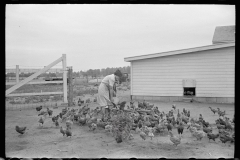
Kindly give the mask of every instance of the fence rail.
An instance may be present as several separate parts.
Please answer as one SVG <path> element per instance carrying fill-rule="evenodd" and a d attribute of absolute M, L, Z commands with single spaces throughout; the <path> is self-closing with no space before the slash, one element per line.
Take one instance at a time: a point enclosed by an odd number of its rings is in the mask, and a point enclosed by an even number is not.
<path fill-rule="evenodd" d="M 68 102 L 67 95 L 67 75 L 66 58 L 66 54 L 63 54 L 62 57 L 59 58 L 47 66 L 28 77 L 21 81 L 19 81 L 19 65 L 16 65 L 16 82 L 8 82 L 5 84 L 13 85 L 13 86 L 6 90 L 5 96 L 8 97 L 21 96 L 25 96 L 44 95 L 50 95 L 59 94 L 63 94 L 64 98 L 63 100 L 65 104 L 66 103 Z M 63 83 L 63 92 L 50 92 L 32 93 L 24 93 L 10 94 L 14 91 L 22 86 L 26 84 L 46 84 L 49 83 Z M 48 71 L 49 70 L 54 66 L 60 62 L 62 62 L 62 64 L 63 68 L 61 69 L 63 72 L 63 81 L 44 81 L 34 82 L 32 80 L 37 77 L 43 73 Z M 32 82 L 30 82 L 31 80 Z"/>
<path fill-rule="evenodd" d="M 59 83 L 63 83 L 63 81 L 37 81 L 35 82 L 30 82 L 26 83 L 26 85 L 29 84 L 48 84 Z M 6 85 L 14 85 L 18 83 L 15 82 L 6 82 Z"/>
<path fill-rule="evenodd" d="M 19 69 L 19 73 L 32 73 L 40 71 L 42 69 Z M 53 73 L 62 73 L 63 71 L 63 69 L 57 68 L 51 68 L 53 69 L 49 69 L 48 72 Z M 13 69 L 7 68 L 5 72 L 10 73 L 17 73 L 16 70 L 17 69 Z"/>
<path fill-rule="evenodd" d="M 20 93 L 10 94 L 5 97 L 15 97 L 18 96 L 16 97 L 25 96 L 29 96 L 44 95 L 50 95 L 63 94 L 63 92 L 41 92 L 37 93 Z"/>

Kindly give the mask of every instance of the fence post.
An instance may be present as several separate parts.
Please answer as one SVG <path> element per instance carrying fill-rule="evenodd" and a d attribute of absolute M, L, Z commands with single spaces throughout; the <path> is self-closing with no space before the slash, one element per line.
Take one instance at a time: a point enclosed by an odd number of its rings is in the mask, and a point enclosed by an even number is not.
<path fill-rule="evenodd" d="M 69 107 L 72 106 L 73 102 L 73 91 L 72 76 L 72 67 L 69 67 L 68 72 L 68 105 Z"/>
<path fill-rule="evenodd" d="M 63 57 L 62 61 L 63 69 L 63 86 L 64 98 L 63 102 L 64 100 L 64 103 L 67 103 L 68 102 L 67 97 L 67 75 L 66 60 L 66 54 L 63 54 L 62 57 Z"/>
<path fill-rule="evenodd" d="M 16 83 L 19 83 L 19 65 L 16 65 Z"/>

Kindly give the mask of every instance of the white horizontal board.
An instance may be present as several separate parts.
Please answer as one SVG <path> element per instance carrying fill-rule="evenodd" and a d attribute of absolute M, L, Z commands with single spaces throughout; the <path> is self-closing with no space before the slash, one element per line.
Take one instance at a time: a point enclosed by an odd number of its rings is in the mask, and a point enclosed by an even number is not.
<path fill-rule="evenodd" d="M 181 83 L 183 79 L 176 79 L 178 78 L 168 80 L 164 79 L 157 79 L 145 78 L 143 79 L 136 79 L 138 80 L 134 81 L 135 85 L 137 83 L 142 83 L 140 84 L 145 83 L 143 84 L 147 83 L 151 83 L 154 84 L 159 83 L 170 84 L 174 84 Z M 200 79 L 195 79 L 197 84 L 215 84 L 215 83 L 223 84 L 227 83 L 232 84 L 234 82 L 234 78 L 223 78 L 219 79 L 216 83 L 216 80 L 215 78 L 211 79 L 207 78 L 204 79 L 200 78 L 202 79 L 198 78 Z"/>
<path fill-rule="evenodd" d="M 184 95 L 178 94 L 163 94 L 149 93 L 144 93 L 146 94 L 142 93 L 134 93 L 131 95 L 138 96 L 154 96 L 158 97 L 156 96 L 165 97 L 179 96 L 183 96 Z M 218 97 L 220 98 L 223 97 L 227 97 L 232 98 L 236 96 L 234 95 L 229 95 L 215 94 L 202 94 L 195 97 L 214 97 L 212 98 L 216 97 L 214 98 Z"/>
<path fill-rule="evenodd" d="M 202 63 L 206 62 L 206 63 L 210 62 L 217 63 L 227 62 L 227 63 L 231 62 L 232 59 L 235 59 L 235 56 L 231 56 L 227 57 L 226 56 L 220 57 L 219 56 L 216 60 L 216 56 L 211 57 L 213 58 L 199 57 L 192 58 L 186 57 L 180 57 L 182 58 L 175 57 L 163 59 L 162 57 L 161 62 L 161 64 L 178 63 L 189 63 L 191 64 L 193 62 Z M 149 59 L 141 61 L 138 61 L 132 62 L 135 67 L 136 64 L 136 66 L 140 65 L 144 65 L 148 64 L 152 62 L 152 63 L 156 63 L 160 61 L 157 59 L 161 59 L 159 58 L 155 58 L 153 59 Z M 227 61 L 224 61 L 225 60 Z"/>
<path fill-rule="evenodd" d="M 172 69 L 195 69 L 193 70 L 198 69 L 202 69 L 200 70 L 209 69 L 219 69 L 217 70 L 226 69 L 234 69 L 235 67 L 234 63 L 232 63 L 228 65 L 224 64 L 220 65 L 216 64 L 207 65 L 205 63 L 205 65 L 203 64 L 202 66 L 198 65 L 187 66 L 183 65 L 174 65 L 170 66 L 172 65 L 160 66 L 150 66 L 152 65 L 137 67 L 139 68 L 133 68 L 134 73 L 138 71 L 143 72 L 160 71 L 166 69 L 169 71 L 170 70 L 175 71 Z"/>
<path fill-rule="evenodd" d="M 24 85 L 31 84 L 48 84 L 59 83 L 63 83 L 63 81 L 37 81 L 33 82 L 29 82 Z M 6 82 L 6 85 L 14 85 L 18 83 L 15 82 Z"/>
<path fill-rule="evenodd" d="M 206 93 L 199 93 L 196 95 L 194 96 L 199 97 L 235 97 L 235 95 L 234 94 L 226 93 L 221 93 L 215 92 L 217 93 L 211 92 L 213 93 L 208 93 L 204 92 Z"/>
<path fill-rule="evenodd" d="M 198 65 L 199 64 L 186 65 L 188 64 L 173 64 L 159 65 L 161 64 L 155 65 L 153 64 L 137 66 L 133 68 L 135 72 L 136 71 L 147 70 L 147 71 L 150 70 L 159 70 L 159 68 L 163 69 L 167 68 L 172 69 L 180 67 L 180 68 L 185 69 L 195 69 L 202 68 L 200 69 L 210 68 L 208 69 L 213 68 L 226 69 L 226 67 L 233 68 L 235 67 L 235 63 L 231 62 L 233 63 L 221 63 L 223 64 L 217 63 L 212 63 L 204 64 L 202 63 Z"/>
<path fill-rule="evenodd" d="M 220 64 L 224 64 L 228 65 L 229 63 L 229 65 L 233 64 L 232 60 L 236 59 L 234 58 L 230 59 L 224 59 L 226 60 L 222 59 L 221 61 L 216 61 L 218 60 L 214 61 L 205 60 L 203 59 L 202 61 L 198 60 L 186 61 L 177 60 L 173 61 L 165 61 L 157 62 L 159 61 L 153 62 L 146 62 L 142 64 L 143 63 L 135 64 L 134 64 L 133 68 L 135 69 L 139 67 L 143 67 L 143 66 L 145 67 L 150 66 L 148 67 L 153 67 L 158 66 L 156 67 L 173 66 L 177 65 L 186 66 L 193 66 L 198 65 L 200 66 L 205 65 Z"/>
<path fill-rule="evenodd" d="M 183 74 L 194 73 L 205 74 L 209 73 L 210 74 L 214 73 L 215 74 L 221 74 L 225 73 L 230 74 L 234 74 L 235 72 L 234 70 L 230 69 L 216 70 L 218 69 L 200 70 L 202 69 L 194 70 L 193 69 L 191 70 L 189 69 L 183 70 L 179 68 L 180 69 L 176 69 L 172 71 L 169 70 L 171 69 L 161 70 L 162 71 L 150 70 L 145 72 L 143 71 L 137 71 L 132 74 L 135 75 L 140 75 L 145 74 L 143 75 L 147 74 L 151 75 L 154 74 L 158 75 L 165 74 L 165 75 L 176 74 L 182 73 Z"/>
<path fill-rule="evenodd" d="M 171 75 L 170 74 L 168 75 L 150 75 L 152 74 L 148 75 L 147 74 L 145 75 L 133 75 L 133 80 L 138 79 L 138 78 L 141 79 L 144 77 L 147 79 L 152 78 L 152 79 L 154 78 L 159 79 L 163 78 L 168 79 L 173 78 L 184 79 L 188 79 L 188 78 L 192 79 L 196 78 L 200 78 L 204 76 L 206 78 L 234 78 L 234 75 L 232 74 L 206 74 L 208 73 L 204 74 L 200 74 L 202 75 L 195 73 L 197 74 L 193 74 L 186 76 L 188 75 L 177 75 L 179 74 L 173 75 L 175 74 Z"/>
<path fill-rule="evenodd" d="M 163 84 L 165 83 L 147 84 L 141 83 L 143 84 L 137 83 L 139 84 L 133 84 L 132 88 L 133 87 L 142 87 L 157 88 L 168 88 L 179 87 L 183 87 L 183 85 L 181 84 L 165 84 L 167 83 Z M 230 84 L 198 84 L 197 83 L 196 88 L 217 88 L 215 87 L 224 88 L 233 88 L 236 86 L 233 84 L 228 83 Z"/>
<path fill-rule="evenodd" d="M 18 96 L 16 97 L 21 96 L 28 96 L 43 95 L 50 95 L 63 94 L 63 92 L 40 92 L 38 93 L 18 93 L 6 95 L 6 97 L 11 97 Z"/>
<path fill-rule="evenodd" d="M 205 56 L 203 55 L 197 54 L 193 57 L 192 57 L 188 55 L 178 55 L 177 57 L 177 55 L 169 57 L 159 57 L 161 58 L 163 62 L 168 62 L 176 60 L 189 61 L 195 60 L 197 59 L 203 61 L 201 60 L 212 61 L 216 61 L 216 57 L 217 56 L 218 56 L 217 59 L 221 60 L 220 61 L 224 59 L 225 58 L 226 60 L 230 60 L 234 58 L 235 58 L 235 54 L 223 55 L 225 54 L 219 55 L 215 54 L 215 55 L 210 55 L 212 56 L 206 55 Z M 158 61 L 156 60 L 160 58 L 155 58 L 151 59 L 147 59 L 138 61 L 135 61 L 131 62 L 135 65 L 136 64 L 144 63 L 142 64 L 147 63 L 151 61 Z"/>
<path fill-rule="evenodd" d="M 148 87 L 144 86 L 136 88 L 133 85 L 133 87 L 135 91 L 139 90 L 152 91 L 182 91 L 183 89 L 183 87 L 174 88 L 164 87 Z M 232 88 L 230 89 L 232 90 L 228 90 L 226 86 L 226 88 L 202 88 L 196 87 L 196 90 L 199 91 L 214 91 L 229 92 L 233 92 L 234 88 L 234 87 L 229 87 L 229 89 Z"/>
<path fill-rule="evenodd" d="M 168 81 L 165 79 L 164 79 L 157 81 L 153 81 L 149 80 L 146 82 L 147 81 L 141 80 L 143 81 L 138 80 L 140 81 L 135 81 L 133 85 L 138 85 L 142 84 L 140 85 L 144 84 L 146 85 L 157 84 L 161 85 L 162 84 L 169 85 L 167 84 L 171 85 L 182 84 L 182 79 L 179 79 Z M 197 78 L 196 83 L 198 85 L 212 84 L 210 85 L 219 84 L 234 84 L 234 79 L 230 80 L 231 79 L 226 79 L 223 81 L 207 81 L 209 80 L 205 81 L 199 81 Z M 150 83 L 146 83 L 148 82 L 152 82 Z"/>
<path fill-rule="evenodd" d="M 229 88 L 235 88 L 235 85 L 233 84 L 202 84 L 195 86 L 198 88 L 226 88 L 224 89 Z"/>
<path fill-rule="evenodd" d="M 183 91 L 174 91 L 176 92 L 172 91 L 164 91 L 166 92 L 156 91 L 146 90 L 145 92 L 145 89 L 143 93 L 147 94 L 151 95 L 152 94 L 156 95 L 155 94 L 159 95 L 157 94 L 172 94 L 183 95 Z M 206 92 L 208 91 L 202 92 L 198 92 L 197 90 L 196 95 L 197 96 L 198 96 L 202 94 L 210 94 L 208 95 L 213 94 L 222 95 L 220 94 L 225 95 L 234 95 L 234 92 L 230 92 L 216 91 Z M 138 94 L 142 93 L 142 90 L 137 90 L 133 92 L 134 94 Z"/>

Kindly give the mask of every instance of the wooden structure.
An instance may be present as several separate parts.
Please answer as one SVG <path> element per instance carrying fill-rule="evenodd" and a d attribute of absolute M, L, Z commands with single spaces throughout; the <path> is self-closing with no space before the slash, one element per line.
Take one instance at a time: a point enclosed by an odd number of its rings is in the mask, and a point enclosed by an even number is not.
<path fill-rule="evenodd" d="M 40 70 L 35 73 L 34 74 L 19 82 L 19 68 L 17 64 L 16 69 L 16 84 L 12 83 L 13 86 L 7 90 L 6 91 L 5 95 L 6 97 L 21 96 L 26 96 L 45 95 L 50 95 L 59 94 L 63 94 L 64 100 L 63 98 L 64 103 L 66 103 L 68 102 L 67 97 L 67 79 L 66 60 L 66 54 L 63 54 L 62 57 L 59 58 L 47 66 Z M 10 94 L 14 91 L 24 85 L 29 84 L 48 84 L 51 83 L 63 83 L 63 92 L 49 92 L 31 93 L 24 93 Z M 60 62 L 62 62 L 63 69 L 62 67 L 63 75 L 63 81 L 51 81 L 33 82 L 29 82 L 32 80 L 43 73 L 46 72 L 52 67 L 59 63 Z"/>
<path fill-rule="evenodd" d="M 72 67 L 68 67 L 68 80 L 67 78 L 68 86 L 68 105 L 69 107 L 73 105 L 73 84 L 72 71 Z"/>
<path fill-rule="evenodd" d="M 173 51 L 130 57 L 125 58 L 124 60 L 131 63 L 131 95 L 132 99 L 142 100 L 143 99 L 147 100 L 166 101 L 181 101 L 185 98 L 191 97 L 194 100 L 202 102 L 230 103 L 234 103 L 235 93 L 235 42 L 228 42 L 224 43 L 223 39 L 219 38 L 214 38 L 214 43 L 216 43 L 216 39 L 220 39 L 219 43 L 206 46 Z M 217 34 L 213 35 L 217 37 Z"/>

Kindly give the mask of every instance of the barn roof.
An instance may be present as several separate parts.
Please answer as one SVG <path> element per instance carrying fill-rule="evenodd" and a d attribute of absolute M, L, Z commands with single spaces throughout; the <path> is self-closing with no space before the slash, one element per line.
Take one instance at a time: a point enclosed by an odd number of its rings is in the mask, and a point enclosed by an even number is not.
<path fill-rule="evenodd" d="M 185 49 L 172 51 L 166 52 L 157 53 L 144 55 L 136 56 L 132 57 L 128 57 L 124 58 L 124 61 L 129 62 L 137 60 L 139 60 L 151 58 L 155 58 L 159 57 L 175 55 L 187 53 L 202 51 L 214 49 L 229 47 L 235 46 L 235 42 L 233 43 L 228 43 L 216 44 L 204 46 L 192 48 Z"/>
<path fill-rule="evenodd" d="M 235 25 L 231 25 L 233 26 L 217 26 L 215 29 L 215 30 L 212 41 L 213 44 L 222 43 L 236 42 L 235 41 Z"/>

